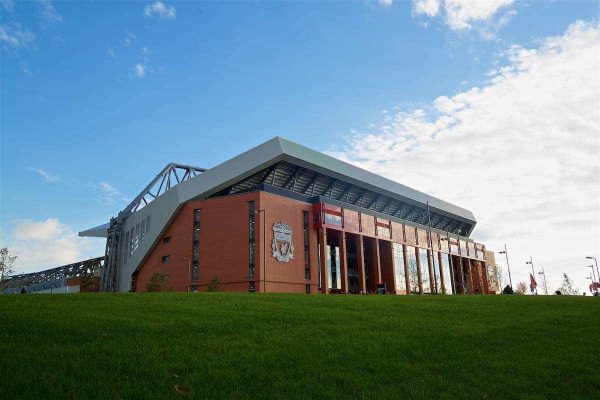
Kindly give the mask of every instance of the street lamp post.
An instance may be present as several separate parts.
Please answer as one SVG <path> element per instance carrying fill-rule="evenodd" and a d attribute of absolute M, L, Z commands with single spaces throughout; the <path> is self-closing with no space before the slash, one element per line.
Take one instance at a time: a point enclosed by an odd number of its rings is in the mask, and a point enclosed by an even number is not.
<path fill-rule="evenodd" d="M 535 277 L 535 273 L 534 266 L 531 255 L 530 257 L 530 260 L 526 262 L 526 264 L 530 264 L 532 268 L 532 273 L 533 273 L 532 277 Z M 535 293 L 537 296 L 537 286 L 536 284 Z"/>
<path fill-rule="evenodd" d="M 595 261 L 597 276 L 598 276 L 598 280 L 600 280 L 600 270 L 598 270 L 598 265 L 596 257 L 590 256 L 586 256 L 586 259 L 593 259 Z"/>
<path fill-rule="evenodd" d="M 266 273 L 266 261 L 267 257 L 266 252 L 266 209 L 261 209 L 256 211 L 255 210 L 255 214 L 260 214 L 262 211 L 263 215 L 263 227 L 262 231 L 263 235 L 263 281 L 264 279 L 263 286 L 263 292 L 266 293 L 266 284 L 267 280 Z"/>
<path fill-rule="evenodd" d="M 507 267 L 509 276 L 509 281 L 511 289 L 512 289 L 512 281 L 511 276 L 509 263 L 507 250 L 506 243 L 504 246 L 504 251 L 500 251 L 499 254 L 504 254 L 506 258 Z"/>
<path fill-rule="evenodd" d="M 188 265 L 188 292 L 192 291 L 191 290 L 191 261 L 189 258 L 183 257 L 180 259 L 187 261 Z"/>

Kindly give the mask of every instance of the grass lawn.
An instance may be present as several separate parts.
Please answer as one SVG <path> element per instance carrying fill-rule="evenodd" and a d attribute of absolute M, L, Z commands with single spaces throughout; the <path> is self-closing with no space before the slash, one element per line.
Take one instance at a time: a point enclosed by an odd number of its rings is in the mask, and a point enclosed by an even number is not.
<path fill-rule="evenodd" d="M 600 298 L 555 296 L 373 296 L 204 293 L 124 294 L 0 295 L 0 399 L 158 398 L 255 399 L 267 398 L 466 399 L 600 399 Z"/>

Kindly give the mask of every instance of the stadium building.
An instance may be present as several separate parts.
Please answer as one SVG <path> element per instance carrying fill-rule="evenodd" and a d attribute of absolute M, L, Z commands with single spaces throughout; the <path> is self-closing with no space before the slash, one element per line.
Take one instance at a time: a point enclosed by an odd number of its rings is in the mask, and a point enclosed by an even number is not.
<path fill-rule="evenodd" d="M 100 278 L 101 289 L 107 291 L 145 291 L 152 277 L 159 272 L 168 273 L 169 283 L 176 291 L 204 291 L 216 277 L 224 291 L 320 293 L 443 293 L 447 294 L 492 293 L 498 289 L 490 287 L 484 245 L 468 239 L 477 221 L 471 212 L 339 160 L 279 137 L 276 137 L 209 170 L 171 163 L 122 211 L 107 224 L 81 232 L 80 236 L 107 237 L 106 253 Z"/>

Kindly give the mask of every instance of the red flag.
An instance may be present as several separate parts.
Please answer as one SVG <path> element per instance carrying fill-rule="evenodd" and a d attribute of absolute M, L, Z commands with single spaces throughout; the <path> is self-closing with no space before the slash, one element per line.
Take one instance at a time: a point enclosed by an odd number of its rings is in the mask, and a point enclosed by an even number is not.
<path fill-rule="evenodd" d="M 533 294 L 534 290 L 535 289 L 537 288 L 537 283 L 533 275 L 530 272 L 530 289 Z"/>

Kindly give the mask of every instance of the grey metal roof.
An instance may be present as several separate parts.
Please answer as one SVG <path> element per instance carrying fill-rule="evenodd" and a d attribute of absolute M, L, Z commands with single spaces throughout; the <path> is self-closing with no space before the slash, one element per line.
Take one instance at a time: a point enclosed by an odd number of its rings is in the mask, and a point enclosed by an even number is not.
<path fill-rule="evenodd" d="M 170 190 L 176 190 L 178 199 L 178 206 L 192 199 L 208 197 L 268 167 L 284 161 L 297 165 L 305 167 L 323 174 L 381 194 L 419 205 L 423 208 L 428 201 L 432 212 L 451 216 L 467 223 L 471 228 L 462 234 L 468 236 L 476 224 L 475 216 L 470 211 L 363 169 L 320 152 L 311 149 L 281 137 L 275 137 L 243 153 L 177 185 Z M 106 236 L 106 224 L 79 233 L 82 236 Z"/>

